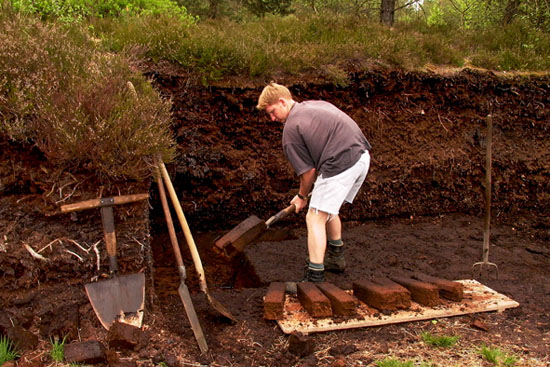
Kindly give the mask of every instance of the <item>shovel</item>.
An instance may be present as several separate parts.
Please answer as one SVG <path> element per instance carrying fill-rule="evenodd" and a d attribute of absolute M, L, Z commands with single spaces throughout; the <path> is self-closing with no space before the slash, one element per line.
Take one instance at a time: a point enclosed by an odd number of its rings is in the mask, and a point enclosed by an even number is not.
<path fill-rule="evenodd" d="M 160 168 L 167 189 L 184 233 L 188 245 L 193 259 L 194 265 L 199 277 L 201 291 L 206 294 L 208 301 L 217 312 L 233 322 L 237 322 L 236 318 L 220 303 L 211 296 L 208 290 L 204 271 L 198 251 L 179 201 L 172 184 L 170 177 L 162 160 L 158 157 L 157 164 Z"/>
<path fill-rule="evenodd" d="M 172 246 L 178 267 L 178 269 L 180 276 L 180 284 L 178 290 L 178 292 L 182 301 L 188 318 L 196 340 L 202 353 L 208 352 L 208 346 L 198 319 L 188 288 L 185 283 L 186 273 L 181 254 L 168 204 L 160 171 L 157 166 L 157 183 L 169 234 Z"/>
<path fill-rule="evenodd" d="M 295 204 L 290 205 L 270 218 L 266 222 L 254 215 L 250 216 L 235 227 L 215 242 L 215 249 L 224 254 L 227 258 L 231 258 L 243 251 L 245 246 L 253 242 L 267 229 L 273 224 L 279 220 L 285 217 L 289 214 L 295 211 Z"/>
<path fill-rule="evenodd" d="M 145 278 L 143 273 L 130 274 L 119 276 L 116 254 L 116 235 L 114 223 L 113 206 L 143 200 L 148 198 L 148 194 L 138 194 L 134 195 L 128 195 L 84 201 L 77 203 L 61 206 L 61 211 L 65 213 L 100 207 L 105 242 L 109 259 L 110 279 L 84 285 L 85 289 L 93 309 L 102 325 L 108 330 L 114 321 L 118 321 L 138 327 L 142 324 L 144 308 Z"/>

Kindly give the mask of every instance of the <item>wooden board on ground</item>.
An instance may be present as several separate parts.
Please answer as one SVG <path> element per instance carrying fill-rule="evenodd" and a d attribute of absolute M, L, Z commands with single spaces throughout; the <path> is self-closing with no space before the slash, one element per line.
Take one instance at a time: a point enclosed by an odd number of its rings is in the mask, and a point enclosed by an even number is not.
<path fill-rule="evenodd" d="M 494 311 L 500 312 L 506 309 L 518 307 L 519 303 L 497 292 L 474 280 L 459 280 L 464 286 L 464 299 L 460 302 L 449 301 L 442 299 L 444 304 L 433 307 L 425 307 L 413 302 L 410 309 L 393 312 L 389 315 L 385 315 L 361 302 L 357 308 L 356 314 L 347 318 L 340 317 L 315 319 L 310 316 L 301 305 L 295 295 L 286 295 L 284 310 L 284 319 L 276 321 L 284 333 L 289 334 L 296 331 L 306 334 L 311 333 L 390 324 L 441 318 L 476 313 Z"/>

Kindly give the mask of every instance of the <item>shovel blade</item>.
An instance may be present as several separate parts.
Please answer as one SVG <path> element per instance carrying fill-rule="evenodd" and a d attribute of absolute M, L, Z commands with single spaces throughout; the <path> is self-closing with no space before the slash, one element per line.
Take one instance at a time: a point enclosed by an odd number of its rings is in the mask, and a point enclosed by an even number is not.
<path fill-rule="evenodd" d="M 222 237 L 215 242 L 215 248 L 223 253 L 230 258 L 243 251 L 244 247 L 259 237 L 266 229 L 266 222 L 253 215 L 243 221 Z"/>
<path fill-rule="evenodd" d="M 187 286 L 182 282 L 178 288 L 178 292 L 182 301 L 196 340 L 201 351 L 202 354 L 208 351 L 207 343 L 201 327 Z"/>
<path fill-rule="evenodd" d="M 85 289 L 88 297 L 96 315 L 103 326 L 108 330 L 114 321 L 117 321 L 139 327 L 141 327 L 143 318 L 145 291 L 145 278 L 143 273 L 132 274 L 119 276 L 112 279 L 86 284 Z"/>

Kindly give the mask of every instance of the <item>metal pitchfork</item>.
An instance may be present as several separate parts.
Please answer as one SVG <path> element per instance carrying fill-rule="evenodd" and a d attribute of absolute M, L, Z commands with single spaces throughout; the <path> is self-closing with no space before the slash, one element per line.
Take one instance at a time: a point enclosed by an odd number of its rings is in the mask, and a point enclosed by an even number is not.
<path fill-rule="evenodd" d="M 488 261 L 489 256 L 491 209 L 491 177 L 492 155 L 492 115 L 488 114 L 486 119 L 487 123 L 486 159 L 485 195 L 485 209 L 484 218 L 483 241 L 483 257 L 481 262 L 474 263 L 472 269 L 473 276 L 475 279 L 475 270 L 477 265 L 479 267 L 478 276 L 481 276 L 483 266 L 492 267 L 496 268 L 496 278 L 499 279 L 498 267 L 496 264 Z"/>

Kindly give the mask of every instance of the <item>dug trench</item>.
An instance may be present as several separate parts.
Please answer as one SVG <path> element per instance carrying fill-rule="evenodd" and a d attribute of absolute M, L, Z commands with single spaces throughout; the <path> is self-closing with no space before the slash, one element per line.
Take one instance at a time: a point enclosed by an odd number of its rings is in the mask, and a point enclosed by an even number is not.
<path fill-rule="evenodd" d="M 379 70 L 351 73 L 349 86 L 339 88 L 316 79 L 286 80 L 297 100 L 325 99 L 354 117 L 373 146 L 371 170 L 356 201 L 342 209 L 348 268 L 344 274 L 327 274 L 329 281 L 347 290 L 355 280 L 380 276 L 399 276 L 413 270 L 449 279 L 472 279 L 472 265 L 482 258 L 486 132 L 487 114 L 493 115 L 492 208 L 490 260 L 498 265 L 498 280 L 493 270 L 482 273 L 482 283 L 520 303 L 520 307 L 500 313 L 477 314 L 433 322 L 425 321 L 310 335 L 315 346 L 304 357 L 289 352 L 289 339 L 274 322 L 262 319 L 263 297 L 270 282 L 300 280 L 307 252 L 303 213 L 292 214 L 274 226 L 236 258 L 228 260 L 213 249 L 215 240 L 252 214 L 265 220 L 286 206 L 297 190 L 297 181 L 280 148 L 281 125 L 270 121 L 254 108 L 262 86 L 246 80 L 237 87 L 224 85 L 203 87 L 187 74 L 151 68 L 144 70 L 158 90 L 173 101 L 178 158 L 167 165 L 203 262 L 210 293 L 233 313 L 239 322 L 231 323 L 218 315 L 201 291 L 185 238 L 173 214 L 194 304 L 210 350 L 201 355 L 178 295 L 179 278 L 155 181 L 98 183 L 91 172 L 75 172 L 52 175 L 54 169 L 35 147 L 2 141 L 0 217 L 1 224 L 0 249 L 0 332 L 23 340 L 19 364 L 40 365 L 51 363 L 47 351 L 52 337 L 66 337 L 69 343 L 93 339 L 102 342 L 110 353 L 101 364 L 145 365 L 213 365 L 329 366 L 342 361 L 351 365 L 374 365 L 374 361 L 392 354 L 409 359 L 419 354 L 418 340 L 422 330 L 460 335 L 466 345 L 501 343 L 532 365 L 548 363 L 550 290 L 547 280 L 550 267 L 549 174 L 550 170 L 549 105 L 550 80 L 549 76 L 501 75 L 468 69 L 446 73 Z M 150 193 L 149 201 L 115 208 L 120 273 L 146 272 L 146 306 L 142 342 L 127 348 L 111 348 L 82 288 L 94 278 L 105 278 L 108 270 L 99 211 L 91 210 L 74 214 L 60 214 L 59 205 L 88 199 L 142 192 Z M 447 356 L 460 364 L 460 354 Z"/>

